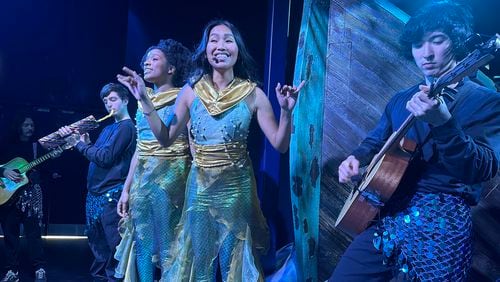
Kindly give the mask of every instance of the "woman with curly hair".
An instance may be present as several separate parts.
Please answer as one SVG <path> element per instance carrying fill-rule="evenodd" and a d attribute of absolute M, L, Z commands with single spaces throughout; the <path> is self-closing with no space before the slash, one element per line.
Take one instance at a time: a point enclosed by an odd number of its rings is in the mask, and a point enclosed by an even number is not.
<path fill-rule="evenodd" d="M 281 152 L 288 151 L 291 129 L 291 115 L 300 88 L 278 84 L 275 90 L 281 109 L 279 124 L 266 94 L 257 86 L 252 72 L 253 61 L 236 27 L 225 20 L 215 20 L 206 26 L 200 43 L 193 57 L 196 69 L 189 82 L 182 90 L 177 99 L 175 111 L 169 122 L 163 122 L 155 111 L 145 89 L 142 79 L 134 72 L 124 67 L 127 76 L 118 75 L 118 80 L 127 86 L 145 110 L 151 111 L 148 120 L 155 135 L 161 144 L 169 147 L 190 120 L 194 157 L 187 184 L 185 205 L 178 230 L 178 239 L 167 263 L 168 275 L 161 278 L 167 281 L 215 281 L 218 267 L 224 281 L 263 281 L 263 276 L 259 263 L 259 255 L 267 250 L 268 228 L 258 202 L 255 179 L 247 149 L 247 140 L 250 122 L 254 117 L 274 148 Z"/>
<path fill-rule="evenodd" d="M 151 109 L 146 110 L 139 104 L 136 116 L 137 138 L 137 147 L 129 171 L 122 194 L 118 203 L 117 211 L 124 219 L 122 241 L 115 256 L 120 262 L 116 272 L 118 276 L 139 279 L 138 281 L 153 281 L 155 265 L 161 265 L 166 258 L 170 244 L 174 237 L 174 229 L 180 218 L 184 200 L 184 194 L 187 176 L 191 162 L 190 157 L 187 130 L 185 126 L 169 148 L 162 147 L 153 134 L 146 118 L 151 113 Z M 153 88 L 146 88 L 146 94 L 152 102 L 153 108 L 163 122 L 173 113 L 173 106 L 176 98 L 189 70 L 190 51 L 180 43 L 171 39 L 166 39 L 148 49 L 142 60 L 141 65 L 144 71 L 144 79 L 153 84 Z"/>

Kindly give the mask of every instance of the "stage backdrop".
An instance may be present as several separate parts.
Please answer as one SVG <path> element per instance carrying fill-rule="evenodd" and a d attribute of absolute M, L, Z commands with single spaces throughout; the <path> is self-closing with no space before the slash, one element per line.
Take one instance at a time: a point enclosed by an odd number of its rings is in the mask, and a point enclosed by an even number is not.
<path fill-rule="evenodd" d="M 386 0 L 355 0 L 309 1 L 305 0 L 304 10 L 295 71 L 295 83 L 307 78 L 308 84 L 301 94 L 295 111 L 290 160 L 290 174 L 293 215 L 298 258 L 299 281 L 323 281 L 328 278 L 352 238 L 334 228 L 335 221 L 352 187 L 338 183 L 337 167 L 361 141 L 376 124 L 387 102 L 394 93 L 417 83 L 423 79 L 414 63 L 402 57 L 397 40 L 409 16 Z M 498 229 L 498 219 L 494 214 L 499 189 L 493 190 L 474 211 L 475 244 L 473 280 L 494 280 L 498 275 L 499 266 L 495 259 L 499 254 L 499 237 L 494 229 Z M 498 179 L 490 183 L 490 189 L 498 186 Z M 317 269 L 309 269 L 317 264 Z M 317 227 L 319 217 L 319 235 Z"/>

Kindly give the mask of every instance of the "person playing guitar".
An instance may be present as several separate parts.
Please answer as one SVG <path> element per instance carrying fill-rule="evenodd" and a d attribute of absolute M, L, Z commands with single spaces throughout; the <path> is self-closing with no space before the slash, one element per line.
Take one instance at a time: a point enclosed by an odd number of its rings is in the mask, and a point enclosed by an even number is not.
<path fill-rule="evenodd" d="M 12 169 L 8 168 L 0 167 L 0 175 L 12 181 L 17 182 L 21 181 L 23 179 L 21 175 L 19 173 Z"/>
<path fill-rule="evenodd" d="M 35 276 L 35 281 L 46 281 L 45 262 L 42 246 L 42 237 L 41 239 L 43 213 L 42 192 L 40 184 L 42 176 L 40 171 L 34 169 L 25 174 L 21 171 L 12 167 L 6 166 L 0 168 L 3 172 L 2 176 L 3 178 L 1 189 L 8 189 L 4 186 L 10 182 L 18 185 L 16 193 L 5 193 L 12 197 L 4 203 L 3 199 L 0 208 L 0 220 L 4 236 L 6 265 L 5 266 L 5 275 L 1 281 L 19 281 L 20 255 L 20 226 L 22 223 L 24 230 L 24 235 L 28 244 L 28 253 Z M 9 141 L 8 146 L 3 146 L 2 158 L 10 159 L 16 157 L 30 160 L 38 158 L 38 146 L 34 138 L 35 134 L 35 124 L 32 118 L 28 115 L 20 115 L 13 124 L 13 138 Z"/>
<path fill-rule="evenodd" d="M 425 78 L 425 82 L 397 93 L 389 101 L 377 126 L 351 155 L 344 160 L 338 168 L 339 182 L 348 183 L 360 174 L 360 167 L 367 165 L 373 157 L 383 159 L 379 153 L 393 133 L 397 131 L 409 116 L 415 119 L 404 137 L 415 142 L 417 151 L 409 158 L 409 165 L 390 200 L 379 201 L 377 193 L 365 194 L 368 201 L 379 204 L 380 213 L 355 238 L 342 257 L 329 281 L 388 281 L 394 278 L 413 280 L 452 281 L 465 281 L 471 265 L 472 239 L 471 205 L 477 204 L 481 191 L 481 183 L 493 178 L 498 173 L 500 157 L 500 95 L 455 73 L 464 69 L 460 61 L 465 55 L 464 44 L 471 32 L 472 15 L 465 7 L 447 2 L 435 2 L 420 9 L 405 25 L 400 41 L 409 58 L 413 59 Z M 450 82 L 436 95 L 434 90 L 444 80 Z"/>

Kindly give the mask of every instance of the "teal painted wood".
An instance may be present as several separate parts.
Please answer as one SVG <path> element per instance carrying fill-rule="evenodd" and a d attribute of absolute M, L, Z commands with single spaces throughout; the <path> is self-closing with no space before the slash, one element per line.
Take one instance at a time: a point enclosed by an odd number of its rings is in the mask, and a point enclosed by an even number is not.
<path fill-rule="evenodd" d="M 318 281 L 317 255 L 318 251 L 319 216 L 321 150 L 323 131 L 323 118 L 325 83 L 329 6 L 331 2 L 324 0 L 305 0 L 301 24 L 294 76 L 294 84 L 298 85 L 302 80 L 307 80 L 305 87 L 301 90 L 296 108 L 293 115 L 293 125 L 290 148 L 290 180 L 295 240 L 297 256 L 297 281 Z"/>

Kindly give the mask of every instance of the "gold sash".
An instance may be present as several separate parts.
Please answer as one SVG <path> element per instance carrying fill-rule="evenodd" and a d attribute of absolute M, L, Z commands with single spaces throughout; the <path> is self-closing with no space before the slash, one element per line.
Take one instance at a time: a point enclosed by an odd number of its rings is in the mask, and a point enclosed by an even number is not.
<path fill-rule="evenodd" d="M 231 143 L 212 145 L 204 145 L 194 144 L 195 153 L 194 156 L 194 162 L 197 166 L 202 167 L 216 167 L 232 165 L 239 163 L 239 162 L 248 158 L 247 147 L 244 143 L 235 142 Z"/>
<path fill-rule="evenodd" d="M 151 88 L 147 88 L 147 94 L 148 96 L 151 100 L 154 106 L 155 110 L 157 110 L 163 107 L 167 104 L 175 100 L 180 90 L 180 88 L 171 88 L 164 92 L 154 93 L 154 90 Z M 142 103 L 138 103 L 138 107 L 142 112 L 143 110 L 141 104 Z"/>
<path fill-rule="evenodd" d="M 214 88 L 209 75 L 204 75 L 194 86 L 195 93 L 200 99 L 202 103 L 207 110 L 209 114 L 213 116 L 222 113 L 235 106 L 235 105 L 254 91 L 256 84 L 249 80 L 245 80 L 235 77 L 231 83 L 223 90 L 219 91 Z"/>
<path fill-rule="evenodd" d="M 156 139 L 152 140 L 138 140 L 137 145 L 137 150 L 140 156 L 158 156 L 170 158 L 189 157 L 189 148 L 188 141 L 186 136 L 181 135 L 176 139 L 172 145 L 167 148 L 163 147 L 159 143 Z M 151 99 L 156 110 L 160 109 L 164 107 L 169 103 L 175 100 L 181 88 L 172 88 L 164 92 L 154 93 L 153 89 L 147 87 L 147 93 L 150 99 Z M 138 105 L 139 110 L 143 111 L 140 102 Z"/>
<path fill-rule="evenodd" d="M 189 147 L 188 142 L 186 136 L 181 135 L 175 140 L 173 144 L 166 148 L 160 145 L 156 139 L 152 140 L 138 140 L 137 145 L 137 149 L 139 156 L 159 156 L 168 158 L 172 158 L 189 157 Z"/>

